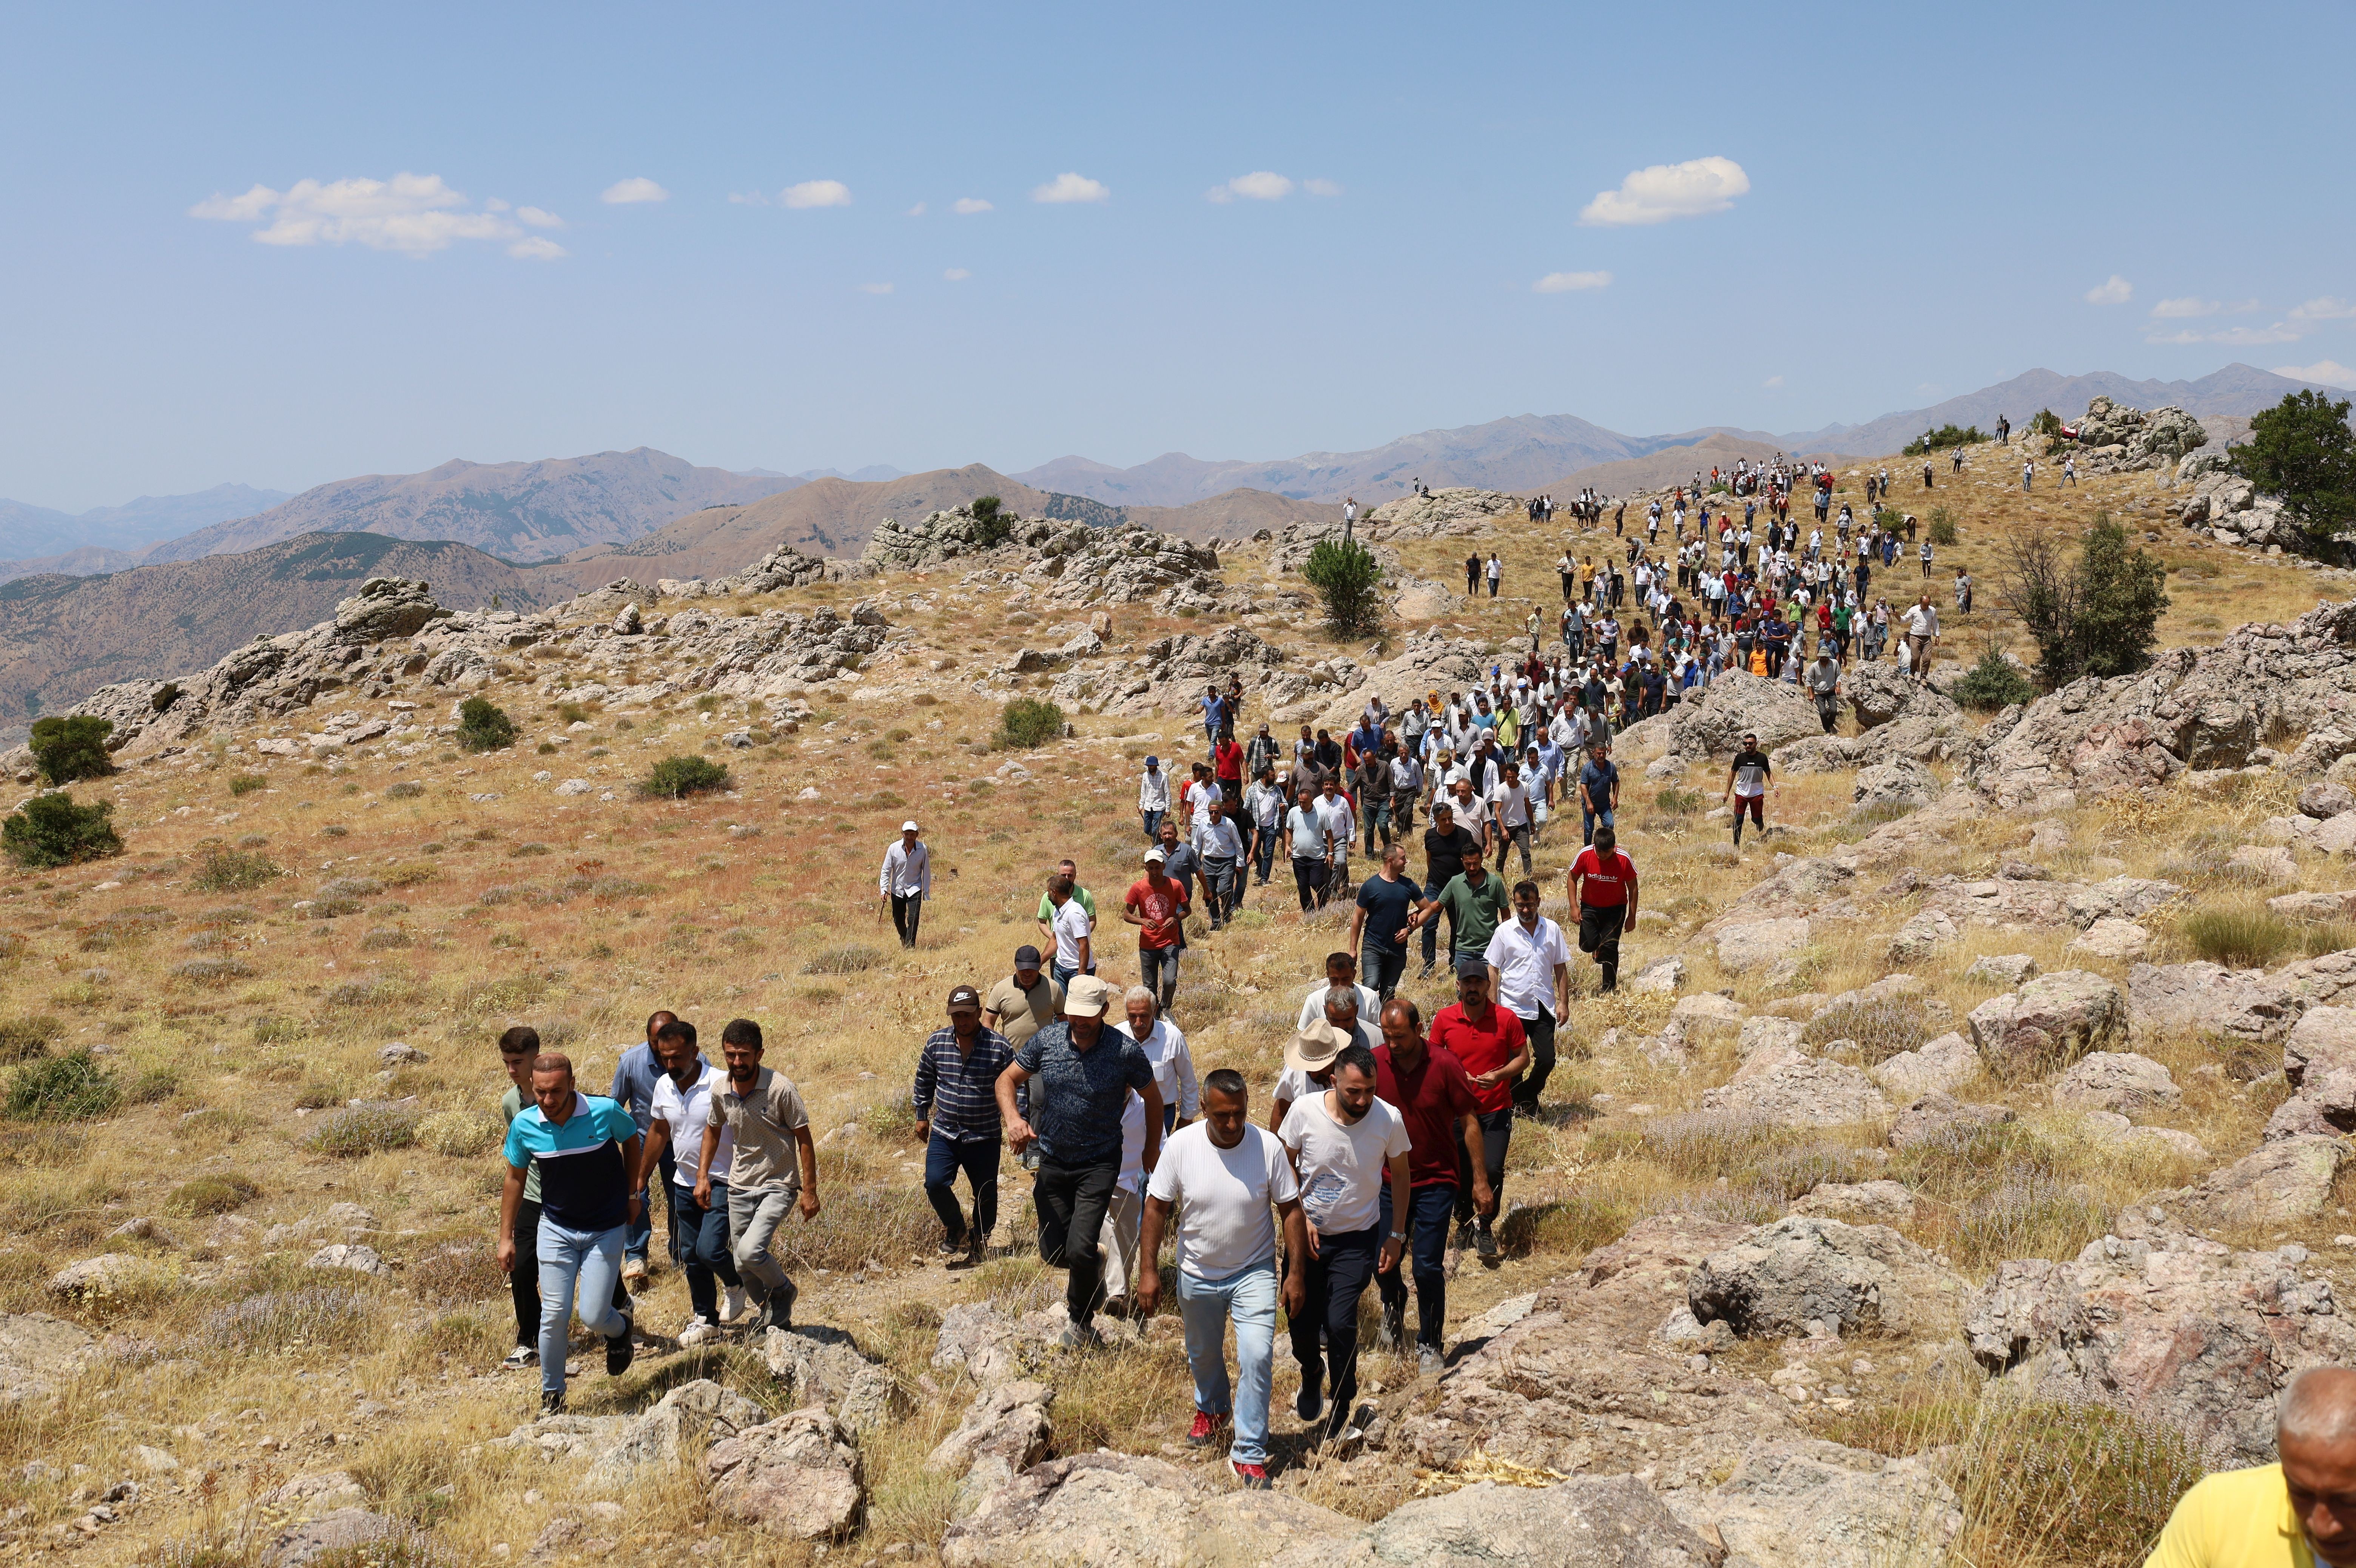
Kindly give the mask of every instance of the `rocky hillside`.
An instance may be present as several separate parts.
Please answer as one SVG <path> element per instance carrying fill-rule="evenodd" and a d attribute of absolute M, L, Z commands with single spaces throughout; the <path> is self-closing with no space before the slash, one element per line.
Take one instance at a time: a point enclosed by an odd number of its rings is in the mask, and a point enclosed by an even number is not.
<path fill-rule="evenodd" d="M 455 460 L 423 474 L 363 476 L 316 486 L 265 511 L 200 529 L 155 547 L 145 559 L 160 563 L 240 552 L 309 532 L 367 532 L 412 540 L 452 540 L 519 563 L 550 559 L 577 549 L 635 539 L 687 513 L 718 504 L 738 504 L 794 488 L 802 482 L 785 475 L 752 476 L 697 465 L 643 446 L 573 458 L 498 464 Z"/>
<path fill-rule="evenodd" d="M 437 583 L 446 603 L 464 605 L 536 603 L 542 590 L 525 573 L 473 548 L 451 543 L 417 543 L 369 534 L 308 535 L 246 552 L 87 578 L 51 575 L 23 578 L 0 587 L 0 717 L 19 729 L 40 713 L 63 709 L 102 685 L 142 673 L 157 677 L 203 667 L 263 629 L 308 624 L 371 577 L 413 575 Z"/>

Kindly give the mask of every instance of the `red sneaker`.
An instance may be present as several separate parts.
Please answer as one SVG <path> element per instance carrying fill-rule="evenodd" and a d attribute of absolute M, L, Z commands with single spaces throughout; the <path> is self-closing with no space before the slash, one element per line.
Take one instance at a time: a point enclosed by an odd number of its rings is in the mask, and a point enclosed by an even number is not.
<path fill-rule="evenodd" d="M 1185 1441 L 1189 1445 L 1200 1447 L 1210 1445 L 1230 1423 L 1230 1418 L 1226 1414 L 1215 1415 L 1198 1410 Z"/>
<path fill-rule="evenodd" d="M 1264 1464 L 1237 1462 L 1230 1458 L 1230 1467 L 1248 1489 L 1264 1490 L 1271 1488 L 1271 1482 Z"/>

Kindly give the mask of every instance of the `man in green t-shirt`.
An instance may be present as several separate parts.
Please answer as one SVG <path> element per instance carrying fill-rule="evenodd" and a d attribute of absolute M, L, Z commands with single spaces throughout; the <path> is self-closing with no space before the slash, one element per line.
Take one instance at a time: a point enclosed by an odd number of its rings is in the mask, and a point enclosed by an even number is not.
<path fill-rule="evenodd" d="M 1446 912 L 1454 938 L 1453 955 L 1459 974 L 1467 972 L 1466 965 L 1475 965 L 1485 978 L 1487 946 L 1500 922 L 1511 916 L 1510 896 L 1503 879 L 1485 870 L 1483 851 L 1479 846 L 1469 846 L 1462 856 L 1462 871 L 1443 887 L 1437 899 L 1417 912 L 1409 922 L 1410 929 Z"/>
<path fill-rule="evenodd" d="M 1059 861 L 1057 869 L 1061 875 L 1072 879 L 1072 899 L 1079 904 L 1087 916 L 1092 930 L 1097 923 L 1097 908 L 1091 892 L 1077 882 L 1076 861 L 1067 859 Z M 1052 901 L 1043 893 L 1035 917 L 1044 947 L 1052 949 L 1055 941 L 1054 926 L 1055 906 Z"/>

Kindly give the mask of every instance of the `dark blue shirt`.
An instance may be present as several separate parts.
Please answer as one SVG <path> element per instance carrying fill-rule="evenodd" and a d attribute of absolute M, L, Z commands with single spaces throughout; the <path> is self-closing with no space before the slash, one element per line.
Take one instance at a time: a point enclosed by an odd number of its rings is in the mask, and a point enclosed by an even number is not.
<path fill-rule="evenodd" d="M 1362 934 L 1365 946 L 1386 956 L 1404 954 L 1406 942 L 1396 934 L 1412 914 L 1412 906 L 1420 890 L 1404 876 L 1395 882 L 1380 875 L 1366 878 L 1356 895 L 1356 903 L 1367 912 Z"/>
<path fill-rule="evenodd" d="M 1039 1029 L 1015 1055 L 1014 1061 L 1033 1076 L 1031 1125 L 1038 1136 L 1043 1159 L 1064 1167 L 1118 1164 L 1122 1151 L 1121 1121 L 1130 1090 L 1141 1092 L 1153 1082 L 1152 1066 L 1139 1045 L 1118 1029 L 1102 1028 L 1096 1043 L 1084 1051 L 1073 1048 L 1068 1022 L 1055 1022 Z"/>
<path fill-rule="evenodd" d="M 933 1032 L 921 1050 L 911 1101 L 918 1119 L 930 1122 L 933 1136 L 953 1141 L 995 1142 L 1001 1136 L 1001 1121 L 994 1087 L 998 1077 L 1014 1059 L 1014 1049 L 1001 1033 L 984 1027 L 979 1029 L 969 1053 L 959 1050 L 953 1029 L 945 1027 Z"/>

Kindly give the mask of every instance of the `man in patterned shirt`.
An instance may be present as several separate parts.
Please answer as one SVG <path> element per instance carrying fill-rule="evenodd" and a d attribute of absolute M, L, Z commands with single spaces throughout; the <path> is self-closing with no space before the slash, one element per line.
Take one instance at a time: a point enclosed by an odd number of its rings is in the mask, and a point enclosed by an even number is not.
<path fill-rule="evenodd" d="M 946 1228 L 938 1251 L 946 1261 L 962 1255 L 967 1267 L 980 1262 L 995 1221 L 1002 1125 L 995 1094 L 996 1079 L 1014 1061 L 1014 1049 L 1001 1034 L 981 1024 L 982 1000 L 974 987 L 959 984 L 948 997 L 948 1027 L 934 1030 L 921 1050 L 912 1095 L 918 1138 L 926 1143 L 925 1192 Z M 959 1168 L 964 1171 L 973 1194 L 974 1209 L 969 1226 L 956 1197 L 954 1184 Z"/>

